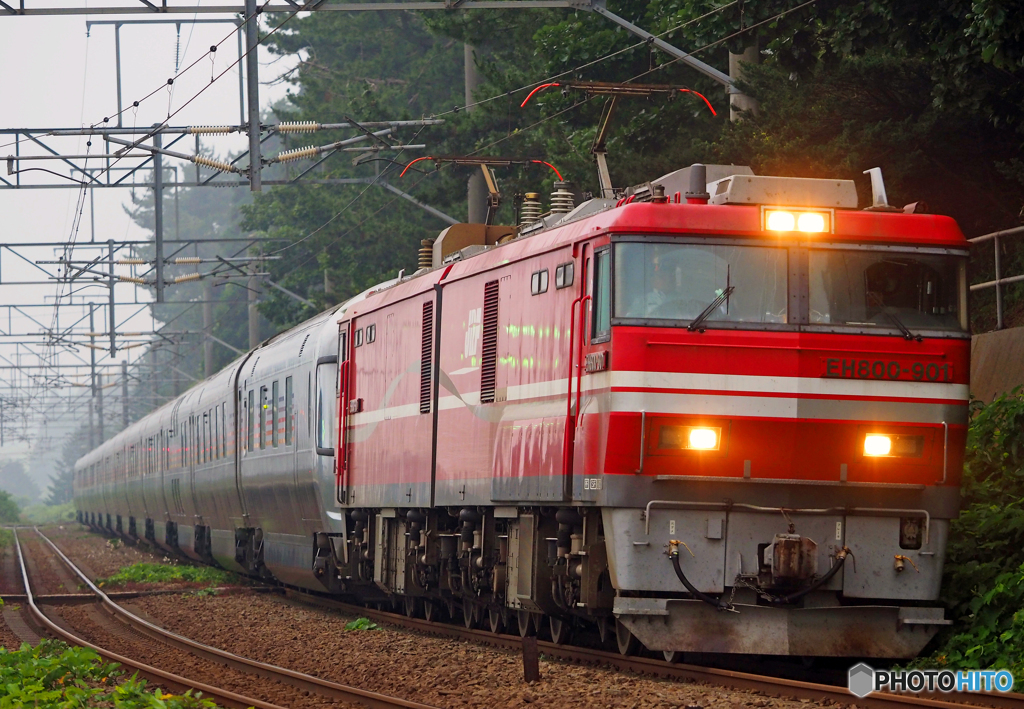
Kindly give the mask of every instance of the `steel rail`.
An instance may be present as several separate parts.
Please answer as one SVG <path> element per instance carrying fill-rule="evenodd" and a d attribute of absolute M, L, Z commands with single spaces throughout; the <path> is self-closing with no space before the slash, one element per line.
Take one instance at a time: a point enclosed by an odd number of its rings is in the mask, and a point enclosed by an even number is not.
<path fill-rule="evenodd" d="M 365 706 L 371 709 L 436 709 L 429 705 L 377 693 L 328 681 L 317 677 L 243 657 L 187 638 L 153 624 L 131 613 L 116 603 L 105 593 L 60 550 L 52 541 L 36 528 L 36 532 L 55 552 L 61 560 L 78 578 L 82 580 L 107 611 L 126 622 L 129 626 L 147 636 L 181 650 L 228 666 L 237 670 L 277 680 L 289 686 L 344 702 Z"/>
<path fill-rule="evenodd" d="M 895 709 L 899 707 L 928 707 L 934 709 L 964 709 L 972 703 L 999 709 L 1024 709 L 1024 694 L 986 692 L 954 694 L 964 701 L 951 701 L 932 697 L 952 696 L 938 693 L 916 696 L 876 692 L 860 699 L 843 687 L 781 678 L 723 669 L 673 663 L 647 658 L 623 656 L 617 653 L 564 645 L 538 640 L 538 649 L 544 656 L 585 665 L 603 665 L 644 675 L 716 685 L 732 689 L 756 691 L 781 698 L 793 697 L 815 701 L 826 699 L 845 705 L 856 704 L 859 709 Z M 522 639 L 518 636 L 499 634 L 421 619 L 351 604 L 296 589 L 285 588 L 285 596 L 304 602 L 335 609 L 419 631 L 517 651 L 522 650 Z"/>
<path fill-rule="evenodd" d="M 221 704 L 242 709 L 249 707 L 260 709 L 284 709 L 283 707 L 244 696 L 194 680 L 161 670 L 102 648 L 65 630 L 50 620 L 37 605 L 33 595 L 21 542 L 15 527 L 14 532 L 15 542 L 25 594 L 25 602 L 33 618 L 50 632 L 70 644 L 89 648 L 106 660 L 130 668 L 142 676 L 165 687 L 180 690 L 196 690 Z"/>

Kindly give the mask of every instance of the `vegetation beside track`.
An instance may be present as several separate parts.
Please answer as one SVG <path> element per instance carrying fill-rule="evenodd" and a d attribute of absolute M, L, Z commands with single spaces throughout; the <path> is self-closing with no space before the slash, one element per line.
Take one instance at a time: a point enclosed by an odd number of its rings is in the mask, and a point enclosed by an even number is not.
<path fill-rule="evenodd" d="M 1018 690 L 1024 675 L 1024 388 L 1020 387 L 986 405 L 974 400 L 968 441 L 962 491 L 963 503 L 960 516 L 951 526 L 942 594 L 954 624 L 940 636 L 935 651 L 914 663 L 920 666 L 960 669 L 1009 669 L 1018 680 Z"/>
<path fill-rule="evenodd" d="M 24 643 L 19 650 L 0 649 L 0 709 L 19 707 L 112 707 L 118 709 L 214 709 L 218 706 L 213 702 L 191 694 L 176 695 L 148 689 L 146 681 L 135 676 L 125 676 L 116 663 L 105 664 L 98 654 L 86 648 L 71 647 L 60 641 L 43 640 L 36 648 Z"/>
<path fill-rule="evenodd" d="M 74 503 L 70 502 L 55 505 L 45 504 L 37 504 L 26 507 L 21 511 L 21 520 L 29 524 L 43 525 L 48 524 L 62 524 L 75 522 L 76 518 Z"/>
<path fill-rule="evenodd" d="M 209 567 L 201 567 L 186 565 L 141 562 L 122 568 L 115 574 L 105 578 L 97 579 L 96 584 L 102 586 L 121 586 L 131 583 L 149 584 L 181 582 L 203 584 L 211 586 L 228 584 L 237 582 L 236 576 L 232 573 Z"/>

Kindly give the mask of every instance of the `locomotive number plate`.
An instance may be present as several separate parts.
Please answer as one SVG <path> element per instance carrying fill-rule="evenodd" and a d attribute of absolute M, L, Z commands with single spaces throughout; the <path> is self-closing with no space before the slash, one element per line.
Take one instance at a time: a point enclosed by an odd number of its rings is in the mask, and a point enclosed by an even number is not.
<path fill-rule="evenodd" d="M 904 380 L 938 382 L 950 382 L 953 378 L 953 371 L 951 363 L 921 362 L 909 362 L 894 360 L 842 358 L 822 358 L 823 378 L 871 379 L 878 380 Z"/>

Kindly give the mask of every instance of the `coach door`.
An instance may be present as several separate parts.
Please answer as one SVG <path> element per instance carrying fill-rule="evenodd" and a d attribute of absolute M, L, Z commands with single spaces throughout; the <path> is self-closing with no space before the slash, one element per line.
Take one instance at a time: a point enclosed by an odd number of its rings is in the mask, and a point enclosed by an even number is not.
<path fill-rule="evenodd" d="M 343 505 L 347 504 L 350 497 L 349 462 L 348 450 L 349 436 L 348 428 L 351 381 L 351 366 L 350 349 L 352 322 L 346 321 L 339 324 L 338 347 L 338 397 L 337 401 L 338 421 L 337 443 L 335 459 L 336 463 L 336 501 Z"/>

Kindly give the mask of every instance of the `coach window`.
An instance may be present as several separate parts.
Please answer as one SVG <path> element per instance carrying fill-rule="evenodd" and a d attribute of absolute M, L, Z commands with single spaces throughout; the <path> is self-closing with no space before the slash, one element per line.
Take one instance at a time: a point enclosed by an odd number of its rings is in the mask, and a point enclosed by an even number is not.
<path fill-rule="evenodd" d="M 255 450 L 255 398 L 253 390 L 249 390 L 248 394 L 247 409 L 247 449 L 250 453 Z"/>
<path fill-rule="evenodd" d="M 607 342 L 610 338 L 610 249 L 606 248 L 595 252 L 594 282 L 592 312 L 592 343 Z"/>
<path fill-rule="evenodd" d="M 271 422 L 272 428 L 272 436 L 271 434 L 272 447 L 278 447 L 279 409 L 279 381 L 275 380 L 272 384 L 272 418 Z"/>
<path fill-rule="evenodd" d="M 261 450 L 266 448 L 267 438 L 266 431 L 268 411 L 268 391 L 266 386 L 262 386 L 259 391 L 259 433 L 260 441 L 259 446 Z"/>
<path fill-rule="evenodd" d="M 316 410 L 317 414 L 316 439 L 315 444 L 317 454 L 324 456 L 334 456 L 334 438 L 337 397 L 338 373 L 337 356 L 326 356 L 318 360 L 316 372 Z"/>
<path fill-rule="evenodd" d="M 293 416 L 294 412 L 293 399 L 293 378 L 290 376 L 285 378 L 285 445 L 288 446 L 292 444 L 293 430 Z"/>

